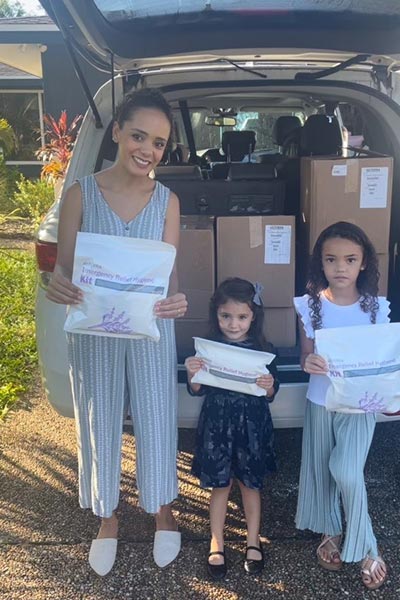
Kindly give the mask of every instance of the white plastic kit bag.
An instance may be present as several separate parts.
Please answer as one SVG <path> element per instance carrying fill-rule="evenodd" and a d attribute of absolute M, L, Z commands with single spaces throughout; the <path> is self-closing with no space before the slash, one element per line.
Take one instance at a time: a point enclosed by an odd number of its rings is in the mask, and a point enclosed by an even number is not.
<path fill-rule="evenodd" d="M 257 377 L 270 373 L 265 365 L 269 365 L 276 356 L 272 353 L 257 351 L 195 337 L 196 356 L 204 359 L 204 367 L 194 375 L 192 382 L 244 393 L 259 396 L 265 395 L 266 391 L 256 384 Z"/>
<path fill-rule="evenodd" d="M 84 292 L 84 300 L 79 304 L 70 306 L 64 328 L 68 332 L 127 338 L 140 338 L 147 337 L 158 342 L 160 336 L 154 313 L 154 304 L 167 296 L 169 279 L 175 260 L 176 250 L 174 246 L 161 241 L 79 232 L 76 241 L 72 281 Z"/>
<path fill-rule="evenodd" d="M 331 383 L 328 389 L 326 399 L 326 408 L 331 411 L 365 413 L 376 412 L 394 413 L 400 410 L 400 323 L 387 323 L 383 324 L 357 326 L 341 328 L 323 329 L 315 331 L 316 352 L 325 358 L 328 364 L 329 370 L 327 374 Z"/>

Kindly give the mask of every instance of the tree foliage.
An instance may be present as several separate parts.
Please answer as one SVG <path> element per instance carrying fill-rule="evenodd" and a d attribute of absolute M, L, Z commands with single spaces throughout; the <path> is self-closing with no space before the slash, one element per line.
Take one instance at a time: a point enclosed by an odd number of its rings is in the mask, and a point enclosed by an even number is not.
<path fill-rule="evenodd" d="M 17 144 L 17 140 L 13 129 L 5 118 L 0 118 L 0 151 L 5 157 L 9 154 L 16 148 Z"/>
<path fill-rule="evenodd" d="M 16 0 L 0 0 L 0 18 L 5 18 L 20 17 L 26 15 L 26 13 L 22 5 Z"/>

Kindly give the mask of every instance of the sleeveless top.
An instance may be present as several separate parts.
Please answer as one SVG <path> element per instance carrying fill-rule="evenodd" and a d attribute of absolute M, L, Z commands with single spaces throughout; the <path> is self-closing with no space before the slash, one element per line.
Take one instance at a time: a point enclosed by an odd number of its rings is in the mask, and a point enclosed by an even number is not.
<path fill-rule="evenodd" d="M 170 193 L 170 190 L 159 182 L 155 180 L 155 187 L 147 204 L 131 221 L 126 222 L 114 212 L 105 199 L 97 183 L 94 175 L 90 175 L 79 180 L 82 192 L 82 206 L 83 210 L 81 231 L 87 232 L 157 240 L 162 240 Z"/>

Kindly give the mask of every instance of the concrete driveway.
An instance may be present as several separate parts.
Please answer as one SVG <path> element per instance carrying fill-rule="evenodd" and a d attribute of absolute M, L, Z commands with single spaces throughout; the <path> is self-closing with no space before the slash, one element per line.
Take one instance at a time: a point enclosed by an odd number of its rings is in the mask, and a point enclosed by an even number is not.
<path fill-rule="evenodd" d="M 178 560 L 166 570 L 159 570 L 152 561 L 153 520 L 137 507 L 134 473 L 134 438 L 127 432 L 124 437 L 122 489 L 119 511 L 121 526 L 117 562 L 111 574 L 102 580 L 88 568 L 87 557 L 91 540 L 97 529 L 96 519 L 87 511 L 80 510 L 77 502 L 74 422 L 57 416 L 37 391 L 31 402 L 0 426 L 0 600 L 118 600 L 127 598 L 136 600 L 241 599 L 355 599 L 369 598 L 400 599 L 399 546 L 400 466 L 400 422 L 378 425 L 367 467 L 367 477 L 371 515 L 382 552 L 390 567 L 389 581 L 381 591 L 366 592 L 361 584 L 358 565 L 348 565 L 339 573 L 329 573 L 318 567 L 314 558 L 319 536 L 296 531 L 293 522 L 296 500 L 302 430 L 277 430 L 276 443 L 280 466 L 279 474 L 267 482 L 263 496 L 263 517 L 262 534 L 265 540 L 267 565 L 261 576 L 252 578 L 243 572 L 244 530 L 239 496 L 236 488 L 231 499 L 227 521 L 227 551 L 229 570 L 227 579 L 219 585 L 207 580 L 205 560 L 208 549 L 208 493 L 200 490 L 190 472 L 194 431 L 181 430 L 179 460 L 180 497 L 175 506 L 183 537 L 183 548 Z"/>

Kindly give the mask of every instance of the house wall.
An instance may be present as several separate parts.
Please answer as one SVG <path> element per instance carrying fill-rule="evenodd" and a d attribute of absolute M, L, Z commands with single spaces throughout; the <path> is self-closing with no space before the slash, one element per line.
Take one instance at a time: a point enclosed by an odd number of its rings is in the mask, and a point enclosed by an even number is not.
<path fill-rule="evenodd" d="M 59 42 L 52 42 L 47 45 L 47 50 L 42 55 L 43 82 L 44 96 L 44 111 L 52 115 L 57 118 L 63 109 L 67 110 L 69 121 L 76 115 L 85 113 L 88 107 L 88 102 L 84 93 L 80 82 L 77 76 L 71 59 L 60 34 L 59 38 Z M 100 72 L 78 56 L 78 60 L 88 85 L 93 95 L 102 84 L 110 78 L 109 74 Z"/>

